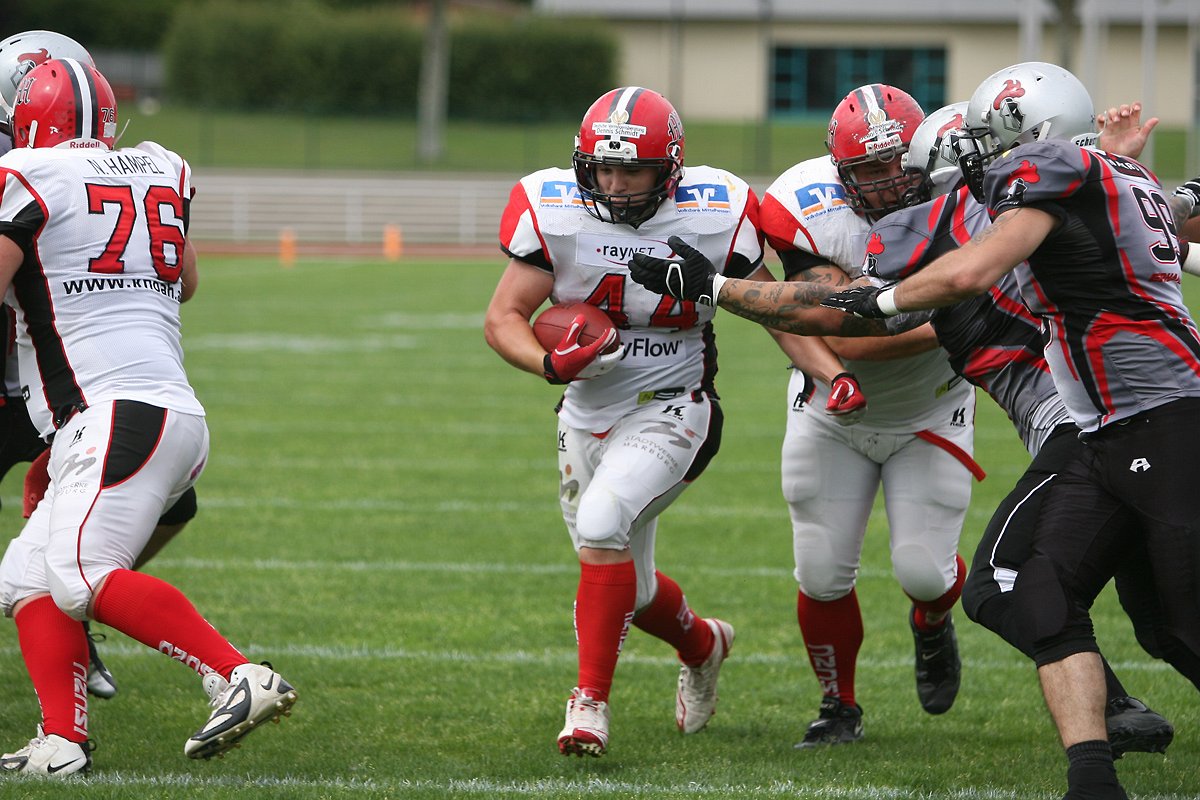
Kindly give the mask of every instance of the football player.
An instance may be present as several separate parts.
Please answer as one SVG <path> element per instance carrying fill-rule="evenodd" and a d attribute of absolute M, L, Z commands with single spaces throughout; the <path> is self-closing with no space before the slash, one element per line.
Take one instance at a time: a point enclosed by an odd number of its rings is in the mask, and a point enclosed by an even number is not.
<path fill-rule="evenodd" d="M 630 281 L 626 264 L 633 251 L 669 255 L 665 239 L 676 234 L 709 256 L 726 274 L 772 280 L 762 261 L 757 198 L 745 181 L 721 169 L 684 165 L 685 128 L 671 103 L 659 93 L 636 86 L 606 92 L 584 114 L 572 159 L 573 170 L 549 168 L 524 177 L 513 189 L 500 225 L 500 243 L 509 260 L 485 315 L 486 342 L 511 365 L 565 388 L 558 409 L 559 499 L 563 517 L 581 566 L 574 607 L 579 669 L 556 745 L 562 754 L 602 756 L 608 748 L 610 691 L 621 645 L 631 625 L 672 645 L 681 661 L 676 700 L 676 725 L 687 735 L 703 729 L 716 709 L 718 675 L 734 641 L 734 626 L 715 617 L 701 618 L 689 606 L 679 585 L 655 566 L 654 553 L 659 515 L 703 472 L 720 445 L 723 417 L 715 387 L 716 347 L 710 307 L 654 295 Z M 549 353 L 536 341 L 529 320 L 545 301 L 586 302 L 602 308 L 620 331 L 621 347 L 606 355 L 611 336 L 580 347 L 573 329 Z M 831 358 L 819 368 L 836 377 L 842 366 Z"/>
<path fill-rule="evenodd" d="M 1021 566 L 1032 554 L 1032 538 L 1041 502 L 1054 476 L 1082 447 L 1066 409 L 1055 388 L 1044 357 L 1039 321 L 1021 305 L 1016 272 L 1006 275 L 984 295 L 931 312 L 919 312 L 888 320 L 889 331 L 901 331 L 929 319 L 957 371 L 990 395 L 1003 408 L 1035 460 L 992 517 L 980 541 L 964 587 L 963 602 L 965 613 L 1032 657 L 1032 642 L 1013 614 L 1012 590 Z M 987 213 L 963 184 L 955 148 L 957 132 L 963 128 L 968 104 L 962 101 L 930 114 L 914 135 L 905 165 L 927 176 L 917 199 L 932 195 L 936 202 L 903 209 L 874 225 L 864 275 L 887 281 L 898 280 L 967 241 L 989 223 Z M 1105 660 L 1107 735 L 1115 755 L 1131 751 L 1162 752 L 1173 739 L 1173 726 L 1128 693 Z M 1161 620 L 1153 594 L 1144 590 L 1144 560 L 1130 559 L 1123 564 L 1116 584 L 1141 640 L 1155 656 L 1155 631 Z M 1140 127 L 1140 106 L 1133 115 L 1114 109 L 1100 146 L 1114 152 L 1124 149 L 1137 156 L 1157 120 Z M 1062 107 L 1054 120 L 1057 136 L 1091 137 L 1094 124 L 1089 100 Z M 1081 87 L 1069 86 L 1068 99 L 1087 98 Z"/>
<path fill-rule="evenodd" d="M 17 463 L 32 462 L 26 473 L 23 495 L 23 515 L 27 519 L 42 497 L 49 482 L 46 466 L 48 448 L 30 421 L 21 392 L 13 335 L 15 322 L 10 308 L 4 305 L 0 318 L 0 350 L 6 367 L 3 390 L 0 394 L 0 481 Z M 39 64 L 51 58 L 70 58 L 95 66 L 86 48 L 73 39 L 54 31 L 34 30 L 13 35 L 0 42 L 0 156 L 12 148 L 10 121 L 17 88 L 25 74 Z M 148 544 L 139 555 L 134 568 L 139 569 L 176 535 L 195 515 L 197 506 L 194 487 L 190 489 L 163 515 Z M 114 697 L 118 690 L 116 681 L 99 656 L 96 644 L 104 635 L 91 632 L 89 621 L 82 623 L 88 634 L 89 654 L 87 687 L 90 694 L 103 699 Z M 195 273 L 184 277 L 184 291 L 180 298 L 183 303 L 195 293 L 197 282 Z"/>
<path fill-rule="evenodd" d="M 205 759 L 225 752 L 260 723 L 289 712 L 297 692 L 269 666 L 253 664 L 209 624 L 175 586 L 131 569 L 164 511 L 180 499 L 200 475 L 209 454 L 204 411 L 183 372 L 179 314 L 184 276 L 193 274 L 195 254 L 187 240 L 191 170 L 181 157 L 153 143 L 114 151 L 118 108 L 108 81 L 90 64 L 66 57 L 47 61 L 28 71 L 17 89 L 11 120 L 14 149 L 0 160 L 4 184 L 0 197 L 0 286 L 16 315 L 18 356 L 30 417 L 44 439 L 50 440 L 48 490 L 0 561 L 0 609 L 16 621 L 19 644 L 43 713 L 35 735 L 25 746 L 0 757 L 0 770 L 62 777 L 91 768 L 86 694 L 77 691 L 88 665 L 87 638 L 78 622 L 93 618 L 169 656 L 203 676 L 213 702 L 207 720 L 183 745 L 187 756 Z"/>
<path fill-rule="evenodd" d="M 1022 301 L 1042 324 L 1046 364 L 1084 444 L 1076 457 L 1063 465 L 1048 488 L 1034 535 L 1034 553 L 1021 566 L 1012 586 L 1015 621 L 1031 640 L 1044 695 L 1067 755 L 1067 798 L 1124 798 L 1106 736 L 1104 674 L 1088 611 L 1095 596 L 1131 553 L 1145 552 L 1151 565 L 1146 579 L 1162 616 L 1152 646 L 1195 683 L 1200 672 L 1200 527 L 1200 500 L 1191 492 L 1189 466 L 1200 443 L 1200 336 L 1182 297 L 1179 281 L 1181 250 L 1169 197 L 1153 174 L 1130 157 L 1085 148 L 1059 135 L 1069 109 L 1091 107 L 1085 90 L 1065 69 L 1029 62 L 1001 70 L 982 82 L 972 97 L 959 144 L 959 162 L 971 194 L 986 207 L 993 223 L 968 241 L 890 288 L 861 287 L 831 296 L 826 304 L 873 320 L 969 300 L 1010 274 L 1017 275 Z"/>
<path fill-rule="evenodd" d="M 807 748 L 858 741 L 863 735 L 862 710 L 856 699 L 856 663 L 864 632 L 855 588 L 867 522 L 881 484 L 888 517 L 893 571 L 909 601 L 907 618 L 914 640 L 918 702 L 928 713 L 944 713 L 955 700 L 961 668 L 950 611 L 959 596 L 965 571 L 956 549 L 974 477 L 983 477 L 973 458 L 974 391 L 951 367 L 930 326 L 925 326 L 886 340 L 826 339 L 862 384 L 871 404 L 855 427 L 842 427 L 810 409 L 823 399 L 824 389 L 801 370 L 793 372 L 787 394 L 788 416 L 783 446 L 782 484 L 792 521 L 798 623 L 821 696 L 819 711 L 796 747 Z M 804 161 L 787 170 L 768 188 L 762 204 L 762 228 L 780 258 L 787 280 L 814 281 L 833 288 L 848 284 L 862 267 L 869 224 L 903 206 L 917 178 L 901 169 L 901 159 L 924 115 L 918 103 L 902 89 L 872 83 L 851 91 L 832 112 L 826 144 L 830 155 Z"/>

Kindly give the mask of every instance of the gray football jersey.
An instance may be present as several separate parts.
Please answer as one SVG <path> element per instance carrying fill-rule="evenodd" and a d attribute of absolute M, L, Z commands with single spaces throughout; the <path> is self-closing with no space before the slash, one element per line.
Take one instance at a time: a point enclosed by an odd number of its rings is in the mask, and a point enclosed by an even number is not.
<path fill-rule="evenodd" d="M 1031 255 L 1028 269 L 1019 273 L 1021 295 L 1026 305 L 1044 321 L 1044 352 L 1060 394 L 1079 428 L 1089 431 L 1183 397 L 1200 396 L 1200 335 L 1183 301 L 1180 283 L 1179 244 L 1166 193 L 1154 175 L 1136 161 L 1057 140 L 1019 146 L 990 166 L 985 178 L 985 202 L 993 217 L 1013 208 L 1032 207 L 1055 215 L 1060 223 Z"/>

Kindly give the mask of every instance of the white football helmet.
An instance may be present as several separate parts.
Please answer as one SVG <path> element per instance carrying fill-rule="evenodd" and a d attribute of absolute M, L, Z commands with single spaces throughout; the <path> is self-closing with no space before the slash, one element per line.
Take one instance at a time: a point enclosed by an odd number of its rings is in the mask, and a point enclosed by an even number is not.
<path fill-rule="evenodd" d="M 94 61 L 86 49 L 74 39 L 55 32 L 43 30 L 33 30 L 13 35 L 0 42 L 0 126 L 6 134 L 9 130 L 9 121 L 13 111 L 17 89 L 25 75 L 35 67 L 53 58 L 71 58 L 94 68 Z"/>
<path fill-rule="evenodd" d="M 962 101 L 945 106 L 927 115 L 913 134 L 908 150 L 900 159 L 905 172 L 916 171 L 924 176 L 922 183 L 911 192 L 912 206 L 949 192 L 961 177 L 957 140 L 963 130 L 968 102 Z"/>
<path fill-rule="evenodd" d="M 1094 144 L 1096 127 L 1094 106 L 1086 88 L 1071 72 L 1059 66 L 1043 62 L 1025 62 L 1002 69 L 988 77 L 978 86 L 968 104 L 966 115 L 966 135 L 960 138 L 960 167 L 977 198 L 982 196 L 983 170 L 1001 153 L 1022 144 L 1053 139 L 1067 139 L 1081 145 Z"/>

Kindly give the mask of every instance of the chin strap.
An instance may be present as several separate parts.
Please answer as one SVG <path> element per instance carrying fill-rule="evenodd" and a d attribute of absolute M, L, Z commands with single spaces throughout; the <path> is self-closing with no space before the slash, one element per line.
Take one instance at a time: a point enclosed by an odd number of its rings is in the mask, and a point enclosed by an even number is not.
<path fill-rule="evenodd" d="M 124 125 L 122 126 L 121 131 L 117 135 L 114 140 L 113 149 L 116 149 L 119 142 L 122 137 L 129 126 L 131 119 L 127 118 Z"/>

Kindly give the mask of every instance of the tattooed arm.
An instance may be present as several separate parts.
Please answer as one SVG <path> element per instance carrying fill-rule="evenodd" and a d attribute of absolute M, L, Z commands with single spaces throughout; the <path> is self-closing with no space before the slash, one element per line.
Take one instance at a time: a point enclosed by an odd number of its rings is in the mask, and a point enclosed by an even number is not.
<path fill-rule="evenodd" d="M 839 289 L 828 276 L 818 281 L 789 282 L 764 282 L 735 279 L 727 279 L 722 286 L 717 305 L 739 316 L 777 330 L 804 335 L 862 336 L 885 336 L 890 333 L 883 321 L 859 319 L 834 310 L 821 307 L 820 301 Z M 806 278 L 815 269 L 805 272 Z"/>

